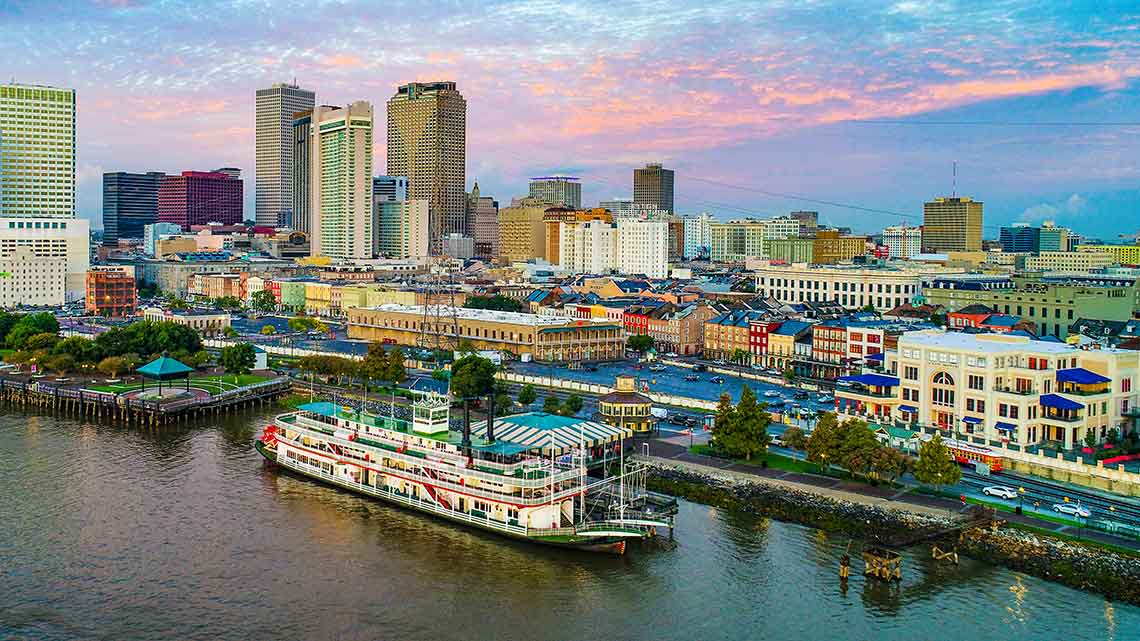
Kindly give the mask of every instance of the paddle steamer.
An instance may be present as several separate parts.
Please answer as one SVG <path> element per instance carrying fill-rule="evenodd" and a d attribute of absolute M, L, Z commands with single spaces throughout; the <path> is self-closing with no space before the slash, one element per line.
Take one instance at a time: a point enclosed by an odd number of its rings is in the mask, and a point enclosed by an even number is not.
<path fill-rule="evenodd" d="M 671 534 L 677 506 L 674 498 L 646 491 L 644 465 L 625 460 L 623 446 L 631 431 L 601 423 L 540 413 L 531 413 L 497 418 L 489 431 L 486 422 L 472 426 L 470 435 L 450 428 L 450 404 L 446 396 L 425 394 L 411 405 L 411 420 L 373 414 L 328 402 L 314 402 L 279 416 L 268 426 L 254 446 L 265 458 L 293 472 L 348 490 L 497 534 L 538 543 L 620 554 L 625 552 L 627 543 Z"/>

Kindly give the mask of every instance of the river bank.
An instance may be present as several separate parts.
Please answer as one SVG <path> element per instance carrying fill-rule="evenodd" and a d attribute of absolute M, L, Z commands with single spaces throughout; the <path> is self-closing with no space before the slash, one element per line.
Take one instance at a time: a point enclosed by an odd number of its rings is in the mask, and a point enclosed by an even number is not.
<path fill-rule="evenodd" d="M 960 553 L 980 561 L 1002 566 L 1131 604 L 1140 604 L 1140 557 L 1010 527 L 976 528 L 942 537 L 937 532 L 952 530 L 957 522 L 947 517 L 858 502 L 770 482 L 686 469 L 681 466 L 650 462 L 649 489 L 724 509 L 748 513 L 843 534 L 877 544 L 893 546 L 915 540 L 940 541 L 943 547 L 956 543 Z"/>

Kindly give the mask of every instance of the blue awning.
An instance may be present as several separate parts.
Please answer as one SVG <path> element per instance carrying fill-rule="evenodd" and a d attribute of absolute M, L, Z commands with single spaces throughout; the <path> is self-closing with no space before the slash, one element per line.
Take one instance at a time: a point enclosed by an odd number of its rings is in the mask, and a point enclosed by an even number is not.
<path fill-rule="evenodd" d="M 868 356 L 866 360 L 873 361 L 883 361 L 885 356 L 881 351 L 880 353 L 873 354 Z"/>
<path fill-rule="evenodd" d="M 1008 431 L 1016 431 L 1016 425 L 1005 422 L 1000 421 L 995 424 L 995 428 L 999 430 Z"/>
<path fill-rule="evenodd" d="M 840 377 L 839 380 L 876 386 L 898 386 L 900 382 L 899 378 L 880 374 L 868 373 L 856 375 Z"/>
<path fill-rule="evenodd" d="M 968 416 L 962 418 L 962 421 L 965 423 L 976 425 L 982 424 L 983 420 L 979 418 Z"/>
<path fill-rule="evenodd" d="M 920 410 L 917 407 L 908 405 L 901 405 L 897 408 L 902 412 L 911 413 L 916 413 Z"/>
<path fill-rule="evenodd" d="M 1089 384 L 1108 383 L 1111 379 L 1086 369 L 1079 367 L 1075 368 L 1058 370 L 1056 374 L 1056 380 L 1059 382 L 1069 382 L 1079 384 Z"/>
<path fill-rule="evenodd" d="M 1040 396 L 1039 401 L 1042 406 L 1063 410 L 1079 410 L 1084 408 L 1083 404 L 1071 400 L 1056 394 L 1045 394 Z"/>

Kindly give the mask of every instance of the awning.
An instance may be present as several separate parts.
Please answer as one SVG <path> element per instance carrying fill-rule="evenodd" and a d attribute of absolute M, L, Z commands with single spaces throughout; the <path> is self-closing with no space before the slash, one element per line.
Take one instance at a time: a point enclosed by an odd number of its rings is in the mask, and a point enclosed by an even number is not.
<path fill-rule="evenodd" d="M 872 386 L 898 386 L 900 382 L 899 378 L 880 374 L 868 373 L 841 377 L 837 380 L 864 384 Z"/>
<path fill-rule="evenodd" d="M 995 424 L 995 428 L 999 430 L 1008 431 L 1016 431 L 1016 425 L 1005 422 L 1000 422 L 1000 421 Z"/>
<path fill-rule="evenodd" d="M 1074 368 L 1058 370 L 1056 374 L 1056 380 L 1059 382 L 1067 382 L 1079 384 L 1090 384 L 1109 383 L 1111 379 L 1086 369 L 1078 367 Z"/>
<path fill-rule="evenodd" d="M 584 447 L 591 447 L 615 441 L 619 439 L 632 437 L 633 431 L 598 422 L 537 412 L 528 413 L 497 418 L 495 422 L 495 437 L 497 442 L 503 441 L 532 449 L 563 451 L 578 447 L 580 442 Z M 472 435 L 484 438 L 486 434 L 486 420 L 471 426 Z"/>
<path fill-rule="evenodd" d="M 968 416 L 962 418 L 962 421 L 965 423 L 976 425 L 982 424 L 983 420 L 979 418 Z"/>
<path fill-rule="evenodd" d="M 1079 410 L 1084 408 L 1083 404 L 1068 399 L 1056 394 L 1045 394 L 1040 396 L 1039 402 L 1044 407 L 1048 407 L 1063 410 Z"/>
<path fill-rule="evenodd" d="M 899 411 L 909 413 L 916 413 L 920 410 L 917 407 L 908 405 L 901 405 L 897 407 Z"/>
<path fill-rule="evenodd" d="M 885 356 L 881 351 L 880 353 L 872 354 L 867 357 L 867 360 L 872 361 L 883 361 Z"/>

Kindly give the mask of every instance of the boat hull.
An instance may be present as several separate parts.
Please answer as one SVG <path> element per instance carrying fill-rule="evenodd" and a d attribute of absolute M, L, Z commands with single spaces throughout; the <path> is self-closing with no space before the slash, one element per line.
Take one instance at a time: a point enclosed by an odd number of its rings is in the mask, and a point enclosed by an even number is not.
<path fill-rule="evenodd" d="M 376 495 L 363 492 L 347 483 L 341 483 L 336 480 L 308 473 L 303 469 L 279 464 L 275 449 L 267 447 L 261 440 L 255 440 L 255 449 L 267 460 L 282 469 L 316 481 L 372 499 L 380 500 L 386 503 L 413 510 L 419 513 L 444 519 L 457 524 L 512 539 L 549 546 L 592 552 L 620 555 L 625 552 L 628 539 L 624 537 L 590 537 L 579 535 L 527 536 L 481 526 L 476 522 L 465 521 L 448 515 L 423 509 L 416 504 L 393 500 L 381 495 Z"/>

